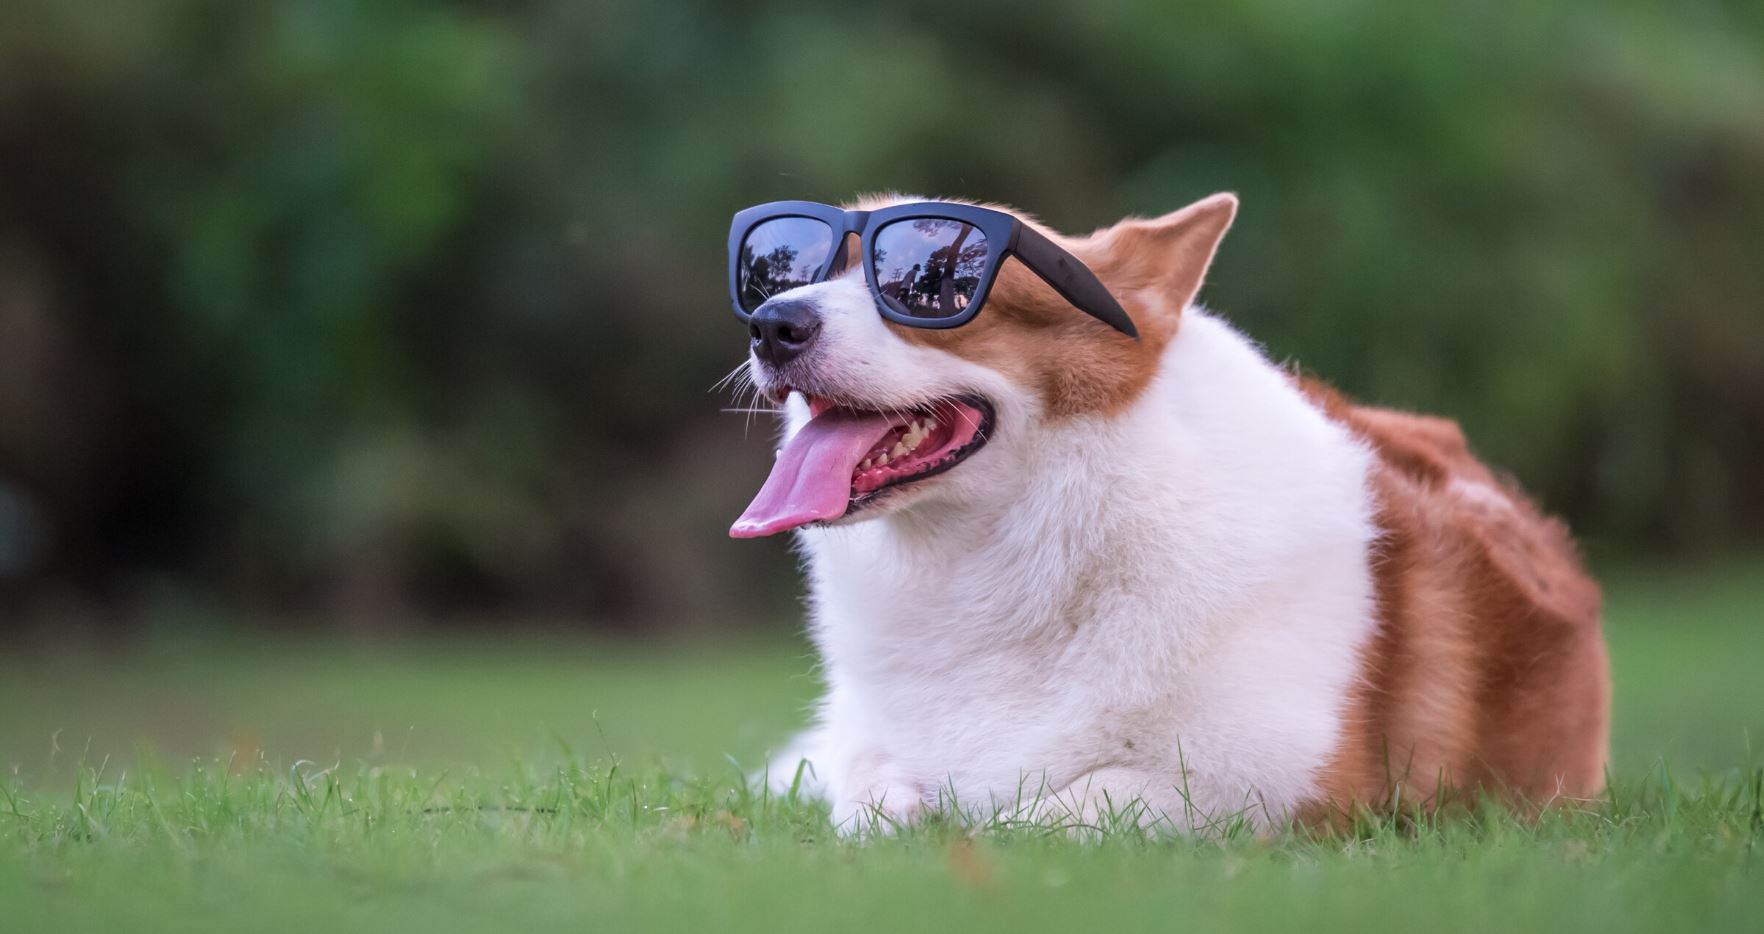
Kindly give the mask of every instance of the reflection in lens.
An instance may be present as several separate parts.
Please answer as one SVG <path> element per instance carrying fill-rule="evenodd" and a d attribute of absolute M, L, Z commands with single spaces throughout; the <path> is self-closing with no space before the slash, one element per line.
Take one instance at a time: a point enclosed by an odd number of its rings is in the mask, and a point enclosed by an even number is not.
<path fill-rule="evenodd" d="M 989 254 L 985 235 L 968 223 L 946 219 L 920 218 L 890 223 L 875 234 L 872 258 L 879 290 L 895 310 L 920 318 L 947 318 L 960 314 L 972 301 Z"/>
<path fill-rule="evenodd" d="M 737 291 L 742 307 L 750 313 L 774 295 L 813 282 L 828 260 L 833 241 L 832 228 L 820 220 L 802 217 L 785 217 L 766 220 L 752 229 L 742 244 L 737 264 Z"/>

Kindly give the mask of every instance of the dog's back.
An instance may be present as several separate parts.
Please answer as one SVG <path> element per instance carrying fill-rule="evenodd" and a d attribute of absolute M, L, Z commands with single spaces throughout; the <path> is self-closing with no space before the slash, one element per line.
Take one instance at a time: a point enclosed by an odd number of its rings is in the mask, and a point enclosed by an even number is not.
<path fill-rule="evenodd" d="M 1371 446 L 1379 459 L 1373 480 L 1382 537 L 1373 561 L 1378 607 L 1378 624 L 1363 661 L 1363 677 L 1344 722 L 1346 734 L 1323 782 L 1332 806 L 1381 805 L 1400 799 L 1436 803 L 1455 793 L 1484 791 L 1535 807 L 1557 797 L 1587 797 L 1602 787 L 1607 750 L 1609 687 L 1598 587 L 1584 572 L 1565 526 L 1542 515 L 1524 495 L 1473 457 L 1457 424 L 1448 420 L 1352 404 L 1319 382 L 1304 380 L 1305 394 Z"/>

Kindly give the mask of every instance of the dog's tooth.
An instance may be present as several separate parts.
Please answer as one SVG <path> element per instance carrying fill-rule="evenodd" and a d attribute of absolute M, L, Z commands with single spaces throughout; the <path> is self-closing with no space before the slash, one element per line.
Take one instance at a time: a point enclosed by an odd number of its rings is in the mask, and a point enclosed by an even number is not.
<path fill-rule="evenodd" d="M 906 454 L 910 450 L 906 444 L 902 442 L 897 442 L 893 448 L 889 452 L 890 457 L 897 457 Z"/>

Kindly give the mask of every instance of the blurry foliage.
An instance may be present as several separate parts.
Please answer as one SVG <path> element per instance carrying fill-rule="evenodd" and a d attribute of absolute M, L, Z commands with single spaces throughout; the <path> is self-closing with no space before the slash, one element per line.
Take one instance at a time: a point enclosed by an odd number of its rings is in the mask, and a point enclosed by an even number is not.
<path fill-rule="evenodd" d="M 77 593 L 112 611 L 200 593 L 246 602 L 367 610 L 520 608 L 620 620 L 758 612 L 788 590 L 782 547 L 730 544 L 721 532 L 763 476 L 769 444 L 705 391 L 744 351 L 723 294 L 723 238 L 733 209 L 777 197 L 841 200 L 863 190 L 894 189 L 1010 201 L 1071 232 L 1173 208 L 1216 189 L 1238 190 L 1245 206 L 1203 296 L 1263 341 L 1362 398 L 1459 417 L 1482 452 L 1517 475 L 1600 547 L 1683 550 L 1757 538 L 1764 522 L 1764 6 L 1750 1 L 1413 4 L 1393 0 L 1025 3 L 416 2 L 157 0 L 11 0 L 0 11 L 0 614 L 39 611 Z"/>

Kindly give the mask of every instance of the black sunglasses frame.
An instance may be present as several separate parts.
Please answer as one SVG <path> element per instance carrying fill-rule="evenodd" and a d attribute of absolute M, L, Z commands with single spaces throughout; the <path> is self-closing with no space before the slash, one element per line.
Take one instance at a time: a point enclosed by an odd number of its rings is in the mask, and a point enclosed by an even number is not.
<path fill-rule="evenodd" d="M 957 328 L 968 323 L 978 314 L 1006 256 L 1014 256 L 1076 308 L 1137 340 L 1138 333 L 1126 311 L 1084 263 L 1023 221 L 1010 214 L 966 204 L 933 201 L 897 204 L 873 211 L 848 211 L 838 207 L 809 201 L 779 201 L 746 208 L 734 215 L 729 238 L 729 286 L 734 312 L 744 323 L 753 316 L 742 307 L 739 285 L 740 249 L 753 229 L 769 220 L 797 217 L 825 222 L 835 235 L 828 257 L 811 282 L 822 282 L 844 261 L 846 239 L 855 232 L 860 237 L 859 260 L 877 307 L 885 319 L 904 326 L 933 329 Z M 981 232 L 992 246 L 970 302 L 953 316 L 934 318 L 917 317 L 896 309 L 882 292 L 872 260 L 876 233 L 891 223 L 916 219 L 937 219 L 969 224 Z"/>

